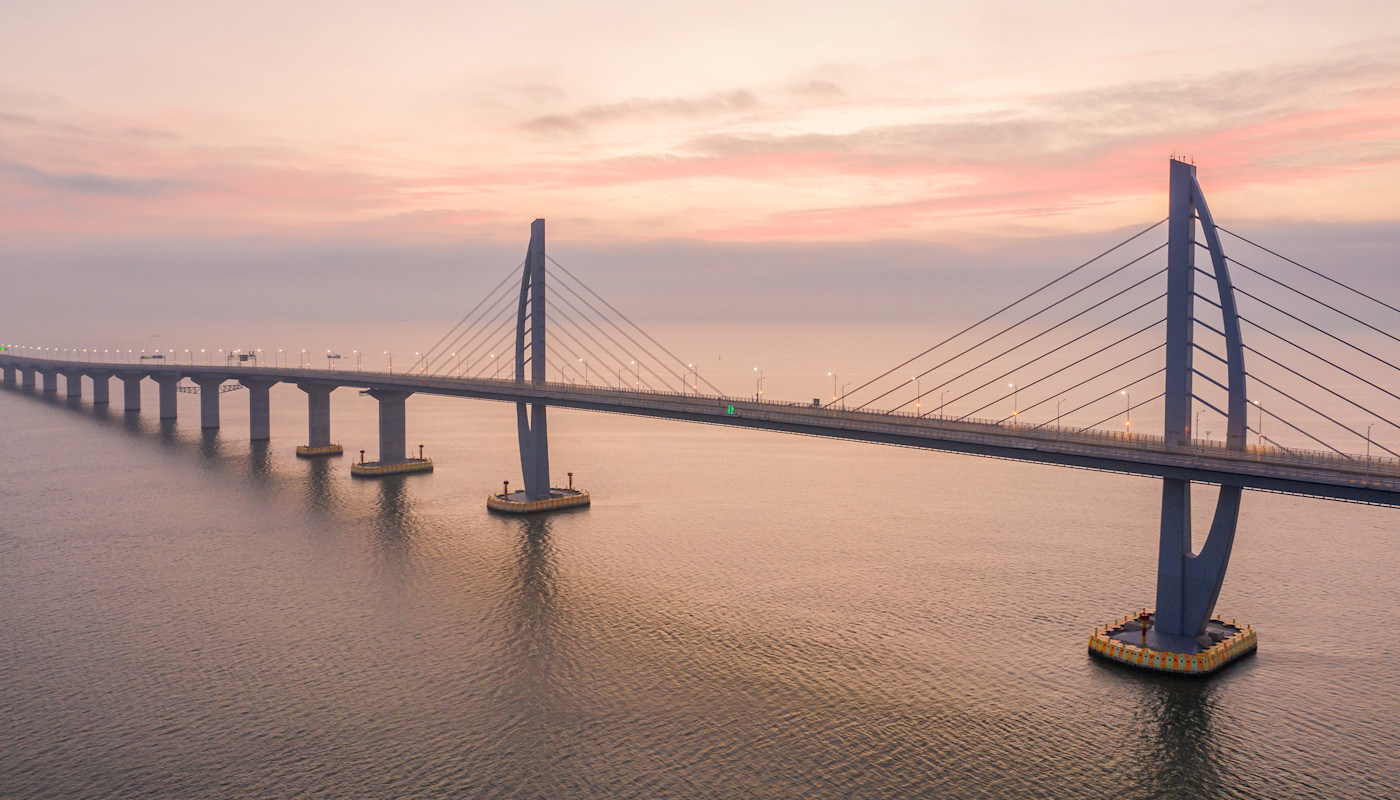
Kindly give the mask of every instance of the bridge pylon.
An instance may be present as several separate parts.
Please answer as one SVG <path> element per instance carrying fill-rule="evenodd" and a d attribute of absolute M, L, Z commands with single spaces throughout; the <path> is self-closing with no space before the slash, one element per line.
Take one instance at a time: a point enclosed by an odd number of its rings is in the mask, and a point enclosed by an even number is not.
<path fill-rule="evenodd" d="M 1210 529 L 1199 551 L 1193 550 L 1190 479 L 1163 478 L 1155 612 L 1143 612 L 1139 621 L 1110 629 L 1112 634 L 1091 638 L 1090 650 L 1117 660 L 1166 671 L 1208 672 L 1254 649 L 1254 634 L 1212 618 L 1229 561 L 1238 520 L 1242 487 L 1222 482 Z M 1234 289 L 1221 243 L 1193 165 L 1173 158 L 1171 162 L 1167 256 L 1167 309 L 1164 440 L 1168 447 L 1190 447 L 1196 432 L 1191 430 L 1195 344 L 1193 338 L 1195 324 L 1197 225 L 1205 241 L 1215 279 L 1225 351 L 1227 407 L 1226 450 L 1244 451 L 1247 395 L 1243 345 Z M 1110 654 L 1116 641 L 1141 645 L 1140 652 Z M 1232 648 L 1228 659 L 1211 657 Z"/>
<path fill-rule="evenodd" d="M 502 493 L 488 496 L 488 508 L 509 513 L 525 513 L 588 505 L 589 494 L 580 490 L 552 488 L 550 484 L 548 445 L 547 404 L 540 402 L 518 401 L 517 406 L 517 428 L 524 490 L 510 493 L 507 482 Z M 529 385 L 543 388 L 547 381 L 546 321 L 547 317 L 546 286 L 546 240 L 545 219 L 533 220 L 520 287 L 515 338 L 515 383 L 524 387 L 528 366 Z"/>

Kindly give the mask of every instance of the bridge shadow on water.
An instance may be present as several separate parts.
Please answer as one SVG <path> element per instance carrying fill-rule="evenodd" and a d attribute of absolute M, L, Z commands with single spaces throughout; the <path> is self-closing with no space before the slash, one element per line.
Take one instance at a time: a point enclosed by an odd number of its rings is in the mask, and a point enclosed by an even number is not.
<path fill-rule="evenodd" d="M 1122 775 L 1124 788 L 1135 785 L 1138 789 L 1127 793 L 1134 796 L 1211 797 L 1229 793 L 1232 770 L 1215 726 L 1223 686 L 1220 678 L 1206 679 L 1134 674 L 1128 676 L 1141 686 L 1141 700 L 1132 716 L 1131 730 L 1137 732 L 1131 750 L 1140 756 L 1140 762 L 1133 765 Z"/>
<path fill-rule="evenodd" d="M 242 451 L 243 442 L 234 443 L 225 438 L 219 430 L 181 429 L 177 420 L 156 419 L 139 411 L 127 411 L 113 405 L 93 405 L 81 398 L 69 398 L 61 393 L 44 393 L 37 387 L 4 386 L 3 390 L 22 397 L 26 397 L 111 430 L 119 430 L 134 439 L 172 451 L 179 457 L 194 457 L 201 469 L 232 478 L 242 478 L 247 486 L 272 495 L 281 495 L 294 486 L 317 512 L 339 516 L 348 510 L 343 487 L 338 484 L 336 467 L 341 459 L 296 459 L 305 470 L 279 469 L 280 462 L 275 444 L 269 441 L 247 442 L 248 451 Z M 407 497 L 390 496 L 402 488 L 402 478 L 386 481 L 390 494 L 382 494 L 378 506 L 382 530 L 391 528 L 390 520 L 409 520 Z"/>

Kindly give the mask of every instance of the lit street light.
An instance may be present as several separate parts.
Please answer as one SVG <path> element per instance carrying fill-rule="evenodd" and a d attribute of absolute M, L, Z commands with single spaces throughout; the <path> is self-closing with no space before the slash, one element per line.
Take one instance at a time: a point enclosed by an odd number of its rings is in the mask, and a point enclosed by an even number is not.
<path fill-rule="evenodd" d="M 753 370 L 759 374 L 756 380 L 756 396 L 755 394 L 756 401 L 761 401 L 761 397 L 763 393 L 762 387 L 765 377 L 762 369 L 754 366 Z"/>
<path fill-rule="evenodd" d="M 1013 424 L 1018 422 L 1019 411 L 1018 396 L 1018 389 L 1014 383 L 1009 383 L 1008 387 L 1013 389 L 1013 411 L 1012 418 Z"/>
<path fill-rule="evenodd" d="M 1119 392 L 1126 397 L 1125 422 L 1125 430 L 1130 433 L 1131 419 L 1131 409 L 1132 407 L 1130 395 L 1127 390 L 1123 390 Z"/>
<path fill-rule="evenodd" d="M 1258 425 L 1256 429 L 1256 432 L 1258 436 L 1258 446 L 1262 447 L 1264 440 L 1262 429 L 1262 420 L 1264 412 L 1264 408 L 1259 400 L 1255 400 L 1250 401 L 1258 408 L 1259 412 Z"/>

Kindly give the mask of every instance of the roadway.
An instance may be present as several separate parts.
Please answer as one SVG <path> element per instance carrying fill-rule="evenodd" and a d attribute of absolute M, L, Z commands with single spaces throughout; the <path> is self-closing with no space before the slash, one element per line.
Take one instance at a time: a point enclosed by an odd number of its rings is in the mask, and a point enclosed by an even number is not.
<path fill-rule="evenodd" d="M 190 379 L 261 380 L 402 391 L 504 402 L 542 403 L 550 406 L 712 424 L 909 447 L 1146 476 L 1235 485 L 1250 489 L 1400 507 L 1400 461 L 1291 450 L 1268 446 L 1228 452 L 1221 443 L 1201 441 L 1182 447 L 1168 447 L 1160 436 L 1001 423 L 990 420 L 955 420 L 871 410 L 846 410 L 795 403 L 565 383 L 532 384 L 507 380 L 286 367 L 108 363 L 50 360 L 2 354 L 0 365 L 19 368 L 151 376 L 172 375 Z"/>

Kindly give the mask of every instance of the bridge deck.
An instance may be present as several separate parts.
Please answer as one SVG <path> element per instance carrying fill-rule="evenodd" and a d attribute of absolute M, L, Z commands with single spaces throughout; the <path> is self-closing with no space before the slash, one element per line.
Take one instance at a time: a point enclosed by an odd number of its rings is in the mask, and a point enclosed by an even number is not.
<path fill-rule="evenodd" d="M 844 410 L 799 404 L 703 395 L 666 393 L 564 383 L 535 384 L 503 380 L 316 369 L 158 364 L 104 364 L 4 356 L 0 364 L 19 367 L 127 375 L 267 380 L 369 389 L 378 388 L 507 402 L 537 402 L 554 406 L 716 424 L 929 449 L 1150 476 L 1239 485 L 1253 489 L 1385 505 L 1400 505 L 1400 461 L 1290 450 L 1274 447 L 1251 447 L 1242 452 L 1226 450 L 1222 444 L 1199 441 L 1187 447 L 1167 447 L 1160 436 L 1000 423 L 988 420 L 953 420 L 868 410 Z"/>

